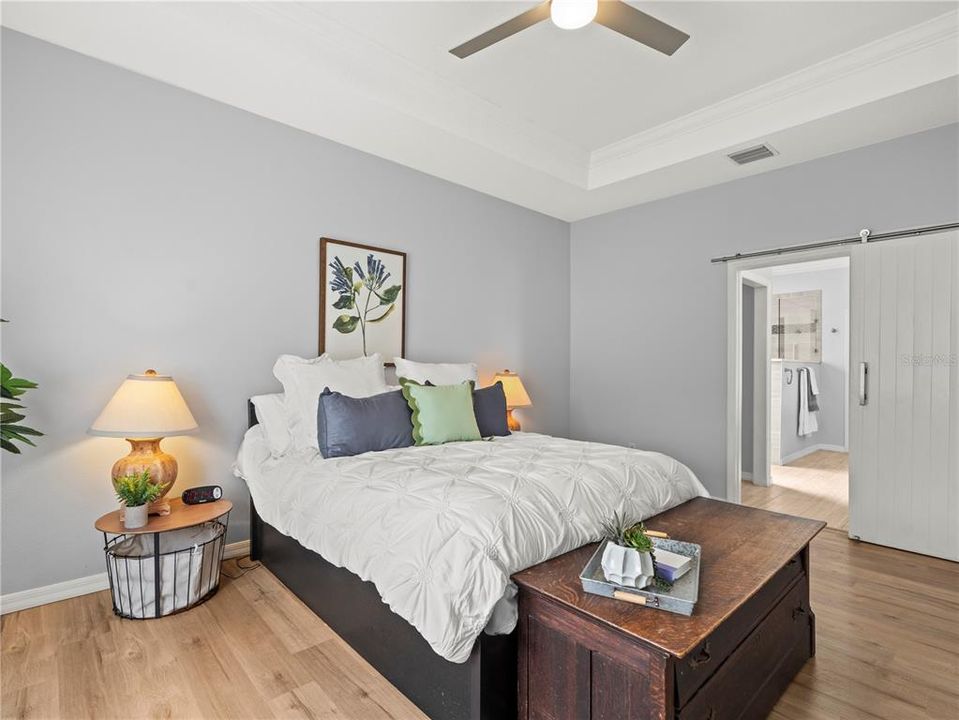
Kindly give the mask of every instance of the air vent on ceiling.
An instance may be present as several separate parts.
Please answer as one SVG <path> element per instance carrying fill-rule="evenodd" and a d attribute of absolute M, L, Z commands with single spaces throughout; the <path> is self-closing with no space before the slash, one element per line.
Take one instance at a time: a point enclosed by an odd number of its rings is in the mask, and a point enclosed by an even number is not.
<path fill-rule="evenodd" d="M 765 144 L 763 144 L 735 152 L 728 155 L 729 158 L 740 165 L 751 163 L 760 160 L 772 157 L 776 154 L 774 150 Z"/>

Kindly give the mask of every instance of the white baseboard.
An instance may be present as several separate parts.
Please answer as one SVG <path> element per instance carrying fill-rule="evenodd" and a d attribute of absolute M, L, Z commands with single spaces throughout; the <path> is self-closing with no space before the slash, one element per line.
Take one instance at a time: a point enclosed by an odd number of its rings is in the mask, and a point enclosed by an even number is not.
<path fill-rule="evenodd" d="M 226 545 L 223 555 L 224 559 L 231 559 L 245 556 L 250 554 L 250 540 L 248 539 Z"/>
<path fill-rule="evenodd" d="M 32 589 L 7 594 L 0 596 L 0 614 L 6 614 L 38 606 L 108 589 L 109 585 L 107 572 L 74 579 Z M 226 545 L 224 549 L 224 560 L 248 555 L 250 551 L 250 540 L 244 540 Z"/>
<path fill-rule="evenodd" d="M 38 606 L 108 589 L 109 586 L 107 572 L 74 579 L 37 588 L 7 594 L 0 597 L 0 614 L 6 614 Z"/>
<path fill-rule="evenodd" d="M 818 451 L 848 452 L 847 448 L 841 446 L 829 444 L 817 444 L 800 450 L 786 456 L 781 459 L 780 465 L 786 465 L 794 461 Z"/>
<path fill-rule="evenodd" d="M 753 478 L 753 476 L 751 472 L 741 472 L 741 479 L 743 480 L 747 480 L 751 482 L 752 482 Z"/>

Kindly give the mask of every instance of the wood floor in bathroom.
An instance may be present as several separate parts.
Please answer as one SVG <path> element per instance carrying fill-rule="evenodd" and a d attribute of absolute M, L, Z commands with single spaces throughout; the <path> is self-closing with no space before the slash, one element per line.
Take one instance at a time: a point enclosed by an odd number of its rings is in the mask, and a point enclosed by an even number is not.
<path fill-rule="evenodd" d="M 742 503 L 754 507 L 823 520 L 829 527 L 844 530 L 848 530 L 848 454 L 828 451 L 818 451 L 784 466 L 772 465 L 771 470 L 773 484 L 768 487 L 757 486 L 748 481 L 742 482 Z"/>

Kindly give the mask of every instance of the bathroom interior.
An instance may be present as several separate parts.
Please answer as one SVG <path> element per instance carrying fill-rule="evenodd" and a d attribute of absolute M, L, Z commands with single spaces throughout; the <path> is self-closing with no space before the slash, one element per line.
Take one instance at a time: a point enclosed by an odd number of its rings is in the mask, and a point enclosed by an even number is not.
<path fill-rule="evenodd" d="M 824 520 L 831 527 L 848 530 L 848 436 L 850 271 L 848 257 L 765 267 L 751 273 L 756 282 L 766 285 L 765 293 L 743 284 L 742 480 L 742 503 L 775 511 L 788 508 L 791 513 Z M 768 438 L 769 472 L 753 472 L 754 422 L 763 422 L 762 414 L 754 411 L 754 375 L 757 371 L 769 373 L 769 419 Z M 765 299 L 768 349 L 765 364 L 754 355 L 757 311 L 756 298 Z"/>

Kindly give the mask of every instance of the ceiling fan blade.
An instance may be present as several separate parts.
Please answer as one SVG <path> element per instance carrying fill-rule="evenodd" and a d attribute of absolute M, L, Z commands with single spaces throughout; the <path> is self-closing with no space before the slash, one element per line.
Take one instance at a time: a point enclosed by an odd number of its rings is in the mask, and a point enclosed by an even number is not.
<path fill-rule="evenodd" d="M 670 56 L 689 39 L 689 35 L 619 0 L 600 0 L 595 22 L 600 24 L 663 53 Z"/>
<path fill-rule="evenodd" d="M 449 52 L 462 59 L 546 19 L 550 17 L 550 1 L 545 2 L 497 26 L 450 50 Z"/>

